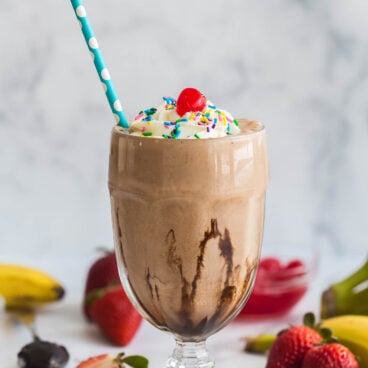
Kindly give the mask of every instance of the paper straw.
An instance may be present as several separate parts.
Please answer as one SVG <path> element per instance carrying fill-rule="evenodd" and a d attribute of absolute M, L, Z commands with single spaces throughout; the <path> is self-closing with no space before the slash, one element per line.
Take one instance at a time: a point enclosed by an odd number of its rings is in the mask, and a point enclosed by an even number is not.
<path fill-rule="evenodd" d="M 70 0 L 81 26 L 81 29 L 95 65 L 96 70 L 98 74 L 111 109 L 118 125 L 128 129 L 129 125 L 128 122 L 122 110 L 121 103 L 114 89 L 109 71 L 105 64 L 96 38 L 95 37 L 84 6 L 82 0 Z"/>

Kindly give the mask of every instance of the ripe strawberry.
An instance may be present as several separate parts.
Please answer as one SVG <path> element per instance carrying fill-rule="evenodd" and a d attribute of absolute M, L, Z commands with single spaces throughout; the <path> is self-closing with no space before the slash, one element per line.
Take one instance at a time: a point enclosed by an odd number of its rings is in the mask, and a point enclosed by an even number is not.
<path fill-rule="evenodd" d="M 107 252 L 93 263 L 88 272 L 85 288 L 84 294 L 83 309 L 85 316 L 90 320 L 91 318 L 88 306 L 87 307 L 86 299 L 87 295 L 93 290 L 103 288 L 109 285 L 114 284 L 119 284 L 120 282 L 117 265 L 116 256 L 114 251 Z"/>
<path fill-rule="evenodd" d="M 296 326 L 282 332 L 281 332 L 272 345 L 268 357 L 266 368 L 300 368 L 306 352 L 316 344 L 321 342 L 322 338 L 317 331 L 307 326 Z M 316 368 L 320 366 L 313 366 Z"/>
<path fill-rule="evenodd" d="M 98 326 L 100 330 L 106 337 L 117 345 L 124 346 L 128 344 L 135 335 L 141 323 L 142 319 L 141 315 L 137 312 L 127 297 L 124 290 L 121 285 L 109 287 L 92 291 L 87 298 L 87 302 L 89 306 L 89 311 L 91 318 Z"/>
<path fill-rule="evenodd" d="M 338 343 L 328 343 L 328 344 L 312 347 L 306 354 L 303 361 L 302 368 L 315 368 L 319 367 L 328 368 L 359 368 L 359 365 L 354 356 L 349 349 L 342 345 Z"/>
<path fill-rule="evenodd" d="M 114 362 L 114 357 L 108 354 L 104 354 L 92 357 L 91 357 L 85 360 L 79 364 L 76 368 L 119 368 L 118 364 Z"/>
<path fill-rule="evenodd" d="M 134 368 L 148 368 L 148 361 L 146 358 L 137 355 L 133 356 L 128 356 L 126 357 L 124 353 L 120 353 L 115 357 L 109 354 L 104 354 L 88 358 L 79 364 L 76 368 L 123 368 L 127 365 Z"/>
<path fill-rule="evenodd" d="M 177 100 L 176 107 L 176 111 L 179 116 L 183 116 L 186 112 L 196 112 L 203 111 L 206 105 L 207 101 L 206 97 L 198 90 L 194 88 L 185 88 L 180 94 Z"/>

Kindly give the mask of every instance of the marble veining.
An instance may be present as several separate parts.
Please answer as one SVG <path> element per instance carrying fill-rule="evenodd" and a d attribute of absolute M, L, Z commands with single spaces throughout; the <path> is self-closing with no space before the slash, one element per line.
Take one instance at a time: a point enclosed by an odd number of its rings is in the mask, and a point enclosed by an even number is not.
<path fill-rule="evenodd" d="M 177 2 L 165 0 L 160 2 L 107 0 L 99 1 L 85 0 L 85 4 L 127 116 L 131 119 L 139 109 L 157 105 L 162 95 L 177 95 L 181 88 L 189 85 L 198 87 L 220 106 L 226 108 L 234 114 L 261 120 L 267 126 L 271 176 L 268 194 L 264 245 L 295 244 L 330 250 L 338 254 L 348 252 L 367 253 L 368 245 L 365 232 L 368 195 L 368 2 L 364 0 L 341 1 L 323 0 L 277 0 L 273 1 L 209 0 Z M 69 2 L 64 0 L 51 1 L 34 0 L 30 2 L 0 2 L 0 254 L 32 254 L 63 253 L 87 254 L 100 243 L 112 246 L 111 216 L 107 187 L 107 166 L 110 132 L 114 122 L 104 97 Z"/>

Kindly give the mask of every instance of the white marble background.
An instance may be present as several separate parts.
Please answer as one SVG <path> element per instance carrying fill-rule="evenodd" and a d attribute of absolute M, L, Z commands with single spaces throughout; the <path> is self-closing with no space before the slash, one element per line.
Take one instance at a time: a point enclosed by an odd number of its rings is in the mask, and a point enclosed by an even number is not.
<path fill-rule="evenodd" d="M 85 4 L 126 113 L 131 118 L 140 109 L 156 105 L 164 95 L 176 96 L 183 86 L 193 86 L 200 89 L 216 103 L 238 116 L 242 115 L 263 121 L 268 131 L 271 179 L 268 195 L 265 244 L 302 244 L 339 253 L 367 253 L 368 203 L 368 2 L 364 0 L 189 0 L 181 1 L 85 0 Z M 98 244 L 113 245 L 107 186 L 107 166 L 110 129 L 114 123 L 68 0 L 0 1 L 0 257 L 21 253 L 25 256 L 74 254 L 84 256 Z"/>

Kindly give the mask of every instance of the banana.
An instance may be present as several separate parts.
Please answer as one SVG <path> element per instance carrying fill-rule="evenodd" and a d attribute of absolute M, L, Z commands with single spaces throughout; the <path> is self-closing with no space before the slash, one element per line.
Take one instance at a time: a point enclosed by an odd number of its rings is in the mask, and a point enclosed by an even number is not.
<path fill-rule="evenodd" d="M 343 316 L 333 317 L 322 321 L 322 326 L 330 329 L 333 331 L 333 335 L 337 337 L 340 343 L 344 345 L 355 355 L 359 358 L 360 368 L 368 368 L 368 316 L 354 315 L 345 315 Z"/>
<path fill-rule="evenodd" d="M 33 308 L 43 304 L 59 300 L 64 296 L 64 289 L 59 282 L 49 275 L 37 269 L 20 265 L 8 264 L 0 264 L 0 295 L 5 299 L 5 308 Z"/>
<path fill-rule="evenodd" d="M 322 293 L 321 302 L 321 318 L 327 318 L 342 315 L 368 315 L 368 258 L 358 269 L 344 279 L 333 284 Z"/>

